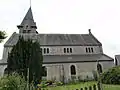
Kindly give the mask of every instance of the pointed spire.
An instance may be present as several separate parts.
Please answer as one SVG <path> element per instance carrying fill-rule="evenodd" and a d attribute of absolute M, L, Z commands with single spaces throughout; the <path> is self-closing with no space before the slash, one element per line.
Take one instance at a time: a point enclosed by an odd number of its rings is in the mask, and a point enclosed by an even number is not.
<path fill-rule="evenodd" d="M 34 22 L 31 6 L 28 10 L 28 11 L 25 16 L 21 24 L 17 26 L 18 28 L 19 30 L 20 28 L 19 33 L 36 33 L 36 31 L 37 27 L 35 22 Z"/>
<path fill-rule="evenodd" d="M 31 6 L 28 11 L 23 20 L 21 24 L 23 24 L 25 20 L 33 20 L 34 22 L 32 11 Z"/>

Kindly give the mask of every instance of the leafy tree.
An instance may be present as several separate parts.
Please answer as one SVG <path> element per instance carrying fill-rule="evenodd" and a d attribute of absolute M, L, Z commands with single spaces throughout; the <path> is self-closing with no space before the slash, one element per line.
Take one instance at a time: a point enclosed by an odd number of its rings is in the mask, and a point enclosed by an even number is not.
<path fill-rule="evenodd" d="M 120 84 L 120 66 L 116 66 L 118 67 L 114 67 L 103 73 L 101 79 L 102 79 L 102 83 L 107 84 Z"/>
<path fill-rule="evenodd" d="M 38 82 L 41 80 L 42 74 L 41 75 L 42 71 L 42 65 L 43 59 L 42 52 L 40 48 L 40 44 L 37 42 L 35 41 L 34 43 L 32 40 L 28 39 L 29 40 L 24 40 L 23 37 L 19 37 L 19 39 L 16 45 L 14 45 L 13 49 L 12 47 L 11 53 L 8 54 L 8 61 L 7 59 L 8 64 L 7 68 L 8 74 L 11 74 L 12 72 L 16 72 L 20 74 L 21 76 L 25 77 L 25 80 L 27 80 L 28 69 L 29 67 L 29 82 L 32 82 L 34 80 Z"/>
<path fill-rule="evenodd" d="M 5 34 L 6 36 L 6 33 L 1 31 L 0 32 L 0 42 L 2 42 L 2 40 L 6 38 Z"/>

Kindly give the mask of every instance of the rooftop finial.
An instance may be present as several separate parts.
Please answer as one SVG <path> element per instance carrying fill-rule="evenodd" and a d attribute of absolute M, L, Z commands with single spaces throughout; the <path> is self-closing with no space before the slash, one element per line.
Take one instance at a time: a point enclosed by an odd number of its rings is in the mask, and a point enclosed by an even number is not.
<path fill-rule="evenodd" d="M 87 29 L 89 30 L 89 34 L 91 34 L 91 29 Z"/>

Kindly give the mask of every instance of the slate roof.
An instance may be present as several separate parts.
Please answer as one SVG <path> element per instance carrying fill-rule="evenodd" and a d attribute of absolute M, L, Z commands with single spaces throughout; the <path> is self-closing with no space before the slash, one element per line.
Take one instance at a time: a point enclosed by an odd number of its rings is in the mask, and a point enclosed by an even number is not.
<path fill-rule="evenodd" d="M 97 62 L 97 61 L 101 62 L 110 61 L 114 61 L 114 59 L 104 54 L 93 54 L 91 55 L 63 55 L 59 56 L 61 55 L 57 55 L 53 56 L 53 55 L 44 56 L 44 61 L 42 62 L 46 64 L 57 63 L 71 63 L 86 62 Z"/>
<path fill-rule="evenodd" d="M 34 24 L 34 21 L 32 12 L 31 7 L 28 9 L 28 11 L 25 16 L 21 24 L 22 25 L 26 24 L 26 20 L 27 21 L 32 24 Z"/>
<path fill-rule="evenodd" d="M 42 46 L 77 46 L 75 45 L 82 46 L 97 46 L 97 45 L 101 46 L 102 44 L 91 34 L 32 34 L 34 35 L 30 34 L 24 34 L 24 37 L 27 38 L 31 38 L 37 40 L 40 44 Z M 13 33 L 11 37 L 9 39 L 5 44 L 4 46 L 12 46 L 16 44 L 18 40 L 19 36 L 19 34 L 15 33 Z"/>
<path fill-rule="evenodd" d="M 114 59 L 104 54 L 93 54 L 91 55 L 47 55 L 43 56 L 43 64 L 50 64 L 65 63 L 76 63 L 91 62 L 98 62 L 96 61 L 103 62 L 109 61 L 112 62 L 110 61 L 114 62 Z M 8 64 L 6 62 L 1 62 L 0 65 Z"/>

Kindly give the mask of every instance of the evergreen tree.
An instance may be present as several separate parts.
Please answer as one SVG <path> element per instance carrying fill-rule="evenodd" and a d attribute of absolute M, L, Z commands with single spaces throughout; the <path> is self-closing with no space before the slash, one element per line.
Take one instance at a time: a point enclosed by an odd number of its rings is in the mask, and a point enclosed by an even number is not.
<path fill-rule="evenodd" d="M 42 65 L 43 59 L 42 52 L 40 48 L 40 44 L 38 42 L 34 42 L 31 40 L 30 39 L 25 41 L 23 38 L 24 37 L 19 37 L 19 39 L 16 45 L 12 48 L 11 53 L 8 54 L 8 67 L 7 65 L 8 74 L 13 73 L 11 72 L 16 72 L 22 76 L 26 78 L 24 79 L 27 80 L 28 69 L 29 67 L 29 82 L 34 81 L 32 80 L 36 80 L 37 82 L 41 80 L 42 74 Z"/>

